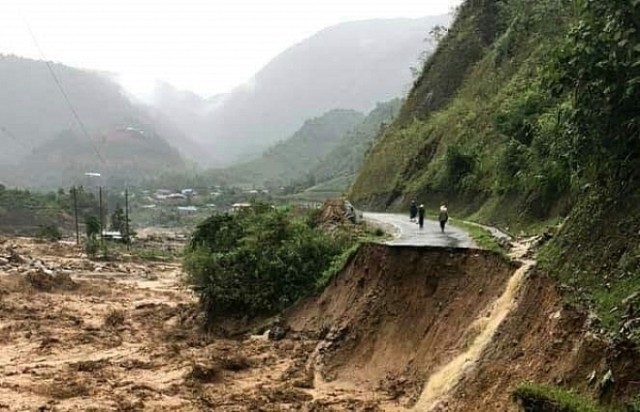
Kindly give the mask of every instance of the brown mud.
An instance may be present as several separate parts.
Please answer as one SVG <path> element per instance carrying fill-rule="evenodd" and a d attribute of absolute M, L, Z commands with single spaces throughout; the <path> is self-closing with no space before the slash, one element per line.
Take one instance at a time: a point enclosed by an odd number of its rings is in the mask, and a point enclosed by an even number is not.
<path fill-rule="evenodd" d="M 407 410 L 472 411 L 518 411 L 510 395 L 514 386 L 526 380 L 574 387 L 609 401 L 638 392 L 638 358 L 634 349 L 617 346 L 590 333 L 589 318 L 564 305 L 549 278 L 524 266 L 519 269 L 496 254 L 485 251 L 364 245 L 322 293 L 299 304 L 284 315 L 285 338 L 274 342 L 265 335 L 228 339 L 203 332 L 194 295 L 184 287 L 179 262 L 89 261 L 75 245 L 60 243 L 39 243 L 29 239 L 0 240 L 0 410 L 15 411 L 165 411 L 382 411 Z M 596 389 L 598 380 L 611 368 L 617 384 L 605 394 Z"/>

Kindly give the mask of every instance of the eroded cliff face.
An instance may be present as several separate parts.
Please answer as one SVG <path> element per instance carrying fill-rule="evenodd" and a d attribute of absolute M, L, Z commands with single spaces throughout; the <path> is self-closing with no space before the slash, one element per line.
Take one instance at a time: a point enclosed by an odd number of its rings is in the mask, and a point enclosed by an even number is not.
<path fill-rule="evenodd" d="M 324 391 L 328 386 L 338 391 L 368 393 L 383 410 L 441 410 L 454 411 L 520 410 L 512 395 L 515 387 L 527 380 L 578 389 L 589 396 L 603 396 L 606 403 L 621 400 L 632 392 L 639 375 L 632 363 L 639 358 L 630 350 L 624 350 L 590 333 L 587 316 L 563 305 L 553 282 L 533 268 L 534 262 L 526 261 L 519 267 L 494 254 L 482 251 L 364 245 L 320 296 L 301 303 L 286 315 L 287 323 L 295 333 L 319 338 L 319 343 L 307 362 L 307 370 L 315 375 L 314 390 Z M 589 387 L 588 378 L 595 370 L 596 381 L 610 369 L 617 378 L 615 387 L 609 392 L 600 394 L 595 384 Z"/>

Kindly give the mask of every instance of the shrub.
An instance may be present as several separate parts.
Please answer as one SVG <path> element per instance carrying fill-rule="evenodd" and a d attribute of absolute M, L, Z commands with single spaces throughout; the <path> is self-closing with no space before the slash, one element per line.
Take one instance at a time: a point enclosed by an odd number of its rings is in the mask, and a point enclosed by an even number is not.
<path fill-rule="evenodd" d="M 62 234 L 58 227 L 52 224 L 48 224 L 46 225 L 41 225 L 36 235 L 39 238 L 48 240 L 52 241 L 56 241 L 62 239 Z"/>
<path fill-rule="evenodd" d="M 525 410 L 553 410 L 571 412 L 601 412 L 604 410 L 591 401 L 573 392 L 564 390 L 556 387 L 534 383 L 527 382 L 519 385 L 513 392 L 513 397 L 523 403 Z"/>
<path fill-rule="evenodd" d="M 277 210 L 261 204 L 255 205 L 234 215 L 218 215 L 210 217 L 197 227 L 185 256 L 183 265 L 188 277 L 188 281 L 198 295 L 209 321 L 221 316 L 273 314 L 286 308 L 302 297 L 314 291 L 317 280 L 348 244 L 349 239 L 334 239 L 320 231 L 309 226 L 305 218 L 294 218 L 287 210 Z"/>
<path fill-rule="evenodd" d="M 100 244 L 98 240 L 94 237 L 89 237 L 91 238 L 88 238 L 85 244 L 85 251 L 86 253 L 90 258 L 94 258 L 97 254 L 100 248 Z"/>

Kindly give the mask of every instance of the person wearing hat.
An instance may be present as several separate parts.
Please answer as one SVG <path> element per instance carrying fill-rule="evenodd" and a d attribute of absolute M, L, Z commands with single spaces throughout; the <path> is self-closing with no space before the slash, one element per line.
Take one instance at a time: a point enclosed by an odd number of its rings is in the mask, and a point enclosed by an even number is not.
<path fill-rule="evenodd" d="M 421 204 L 418 209 L 418 222 L 420 229 L 423 229 L 424 225 L 425 211 L 424 204 Z"/>
<path fill-rule="evenodd" d="M 439 221 L 442 233 L 443 232 L 444 234 L 444 229 L 449 217 L 448 214 L 448 210 L 445 204 L 444 204 L 440 206 L 439 217 Z"/>

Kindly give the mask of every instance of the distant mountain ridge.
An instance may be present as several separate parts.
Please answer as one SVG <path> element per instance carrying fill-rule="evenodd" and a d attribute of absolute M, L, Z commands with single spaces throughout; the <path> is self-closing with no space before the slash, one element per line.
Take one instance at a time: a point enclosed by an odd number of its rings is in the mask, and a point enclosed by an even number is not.
<path fill-rule="evenodd" d="M 83 164 L 90 162 L 99 166 L 100 160 L 78 124 L 50 72 L 46 62 L 11 56 L 0 56 L 0 143 L 4 149 L 0 151 L 0 164 L 3 168 L 3 180 L 24 185 L 39 184 L 46 180 L 56 184 L 66 184 L 61 178 L 67 175 L 62 169 L 67 169 L 80 158 Z M 165 117 L 153 114 L 149 108 L 130 100 L 125 91 L 112 79 L 110 74 L 97 71 L 78 69 L 55 63 L 50 63 L 91 140 L 98 141 L 106 136 L 118 136 L 118 130 L 129 128 L 146 131 L 148 137 L 153 135 L 153 141 L 146 140 L 139 149 L 146 144 L 148 157 L 144 163 L 162 168 L 184 167 L 184 161 L 170 145 L 184 149 L 191 146 L 194 153 L 202 150 Z M 115 157 L 112 166 L 131 178 L 135 178 L 133 171 L 140 170 L 137 166 L 128 165 L 122 157 Z M 131 150 L 130 139 L 121 139 L 110 143 L 101 150 Z M 45 149 L 62 157 L 59 161 L 51 163 Z M 62 139 L 63 136 L 74 135 L 76 140 Z M 54 179 L 43 179 L 43 172 L 48 176 L 58 176 Z M 61 146 L 64 142 L 74 145 L 70 147 Z M 31 164 L 34 168 L 24 168 L 24 164 Z M 164 148 L 158 152 L 151 146 Z M 132 156 L 141 154 L 133 150 Z M 121 170 L 127 166 L 130 170 Z"/>
<path fill-rule="evenodd" d="M 225 163 L 230 163 L 248 156 L 257 156 L 267 147 L 284 136 L 290 135 L 302 125 L 304 121 L 336 108 L 343 108 L 366 112 L 372 110 L 378 102 L 400 97 L 412 83 L 410 67 L 418 65 L 419 56 L 433 47 L 425 40 L 435 25 L 447 25 L 449 17 L 445 15 L 418 19 L 396 19 L 349 22 L 330 27 L 291 47 L 276 57 L 254 76 L 249 83 L 237 88 L 223 98 L 221 105 L 211 113 L 207 122 L 210 139 L 206 144 L 214 157 Z"/>
<path fill-rule="evenodd" d="M 41 187 L 62 187 L 73 184 L 82 184 L 86 172 L 100 172 L 102 176 L 101 183 L 105 185 L 115 185 L 122 186 L 127 183 L 133 183 L 156 176 L 159 171 L 185 170 L 185 162 L 177 150 L 171 146 L 151 129 L 141 129 L 127 127 L 110 130 L 89 141 L 78 133 L 67 131 L 62 132 L 39 146 L 23 159 L 20 165 L 15 168 L 17 175 L 14 180 L 17 184 Z M 100 155 L 99 159 L 96 150 Z"/>

